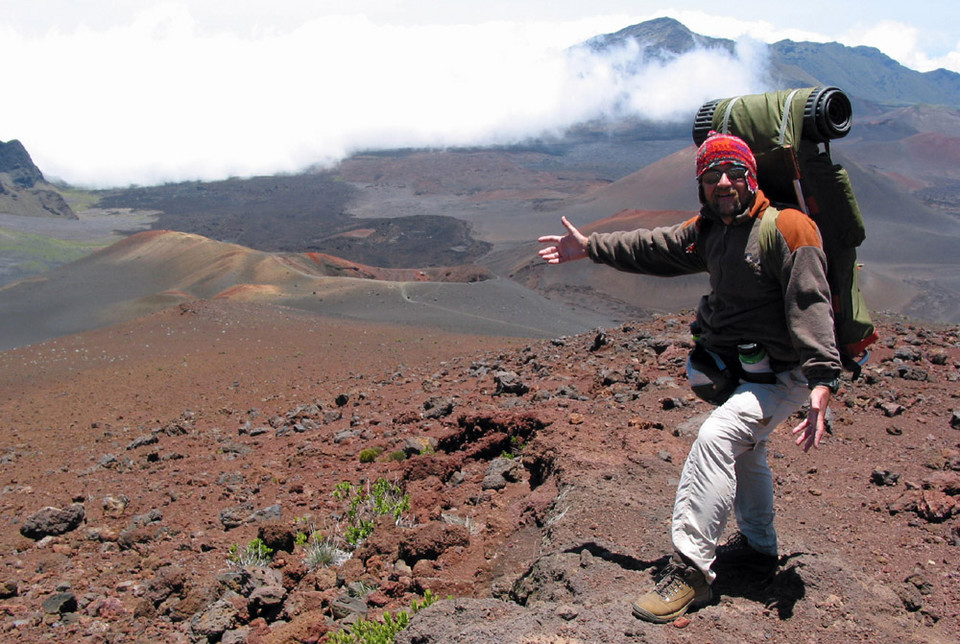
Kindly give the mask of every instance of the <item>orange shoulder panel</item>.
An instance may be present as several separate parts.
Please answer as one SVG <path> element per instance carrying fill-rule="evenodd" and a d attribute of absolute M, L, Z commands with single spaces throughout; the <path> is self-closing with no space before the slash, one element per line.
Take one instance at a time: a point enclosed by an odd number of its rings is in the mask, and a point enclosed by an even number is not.
<path fill-rule="evenodd" d="M 819 230 L 811 218 L 799 210 L 788 208 L 781 211 L 777 219 L 777 229 L 783 236 L 791 253 L 801 246 L 809 246 L 822 247 L 822 243 Z"/>

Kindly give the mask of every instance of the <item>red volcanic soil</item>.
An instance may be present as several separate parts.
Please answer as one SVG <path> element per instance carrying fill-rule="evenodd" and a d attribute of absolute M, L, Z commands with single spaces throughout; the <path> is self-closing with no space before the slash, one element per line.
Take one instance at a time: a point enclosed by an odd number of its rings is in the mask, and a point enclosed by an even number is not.
<path fill-rule="evenodd" d="M 223 409 L 243 408 L 256 402 L 264 415 L 282 412 L 291 404 L 313 401 L 328 387 L 339 387 L 355 375 L 373 377 L 410 365 L 435 364 L 450 354 L 476 351 L 495 344 L 508 346 L 520 340 L 449 334 L 421 329 L 323 318 L 299 310 L 218 300 L 192 302 L 126 323 L 0 353 L 2 416 L 9 427 L 3 427 L 4 438 L 33 438 L 42 425 L 53 428 L 61 444 L 80 448 L 86 441 L 74 442 L 72 432 L 88 432 L 91 424 L 136 426 L 175 417 L 185 410 L 216 406 Z"/>
<path fill-rule="evenodd" d="M 0 582 L 20 589 L 12 600 L 7 590 L 0 601 L 0 630 L 5 640 L 37 641 L 64 633 L 64 628 L 35 630 L 33 597 L 42 597 L 68 581 L 78 595 L 90 591 L 137 601 L 124 584 L 150 573 L 153 564 L 179 562 L 189 566 L 191 578 L 212 578 L 224 566 L 226 547 L 253 536 L 226 534 L 216 519 L 220 504 L 234 505 L 238 497 L 256 496 L 268 505 L 294 487 L 304 501 L 285 507 L 285 517 L 309 513 L 310 497 L 329 498 L 330 488 L 316 489 L 316 475 L 325 470 L 334 482 L 354 476 L 355 456 L 342 463 L 335 457 L 322 466 L 312 457 L 297 467 L 308 475 L 281 473 L 277 465 L 304 444 L 300 434 L 257 450 L 257 466 L 222 447 L 238 439 L 238 428 L 246 423 L 268 426 L 270 419 L 297 406 L 320 401 L 329 408 L 338 394 L 347 394 L 356 403 L 366 383 L 404 373 L 408 368 L 437 369 L 442 357 L 499 346 L 509 347 L 518 341 L 326 319 L 291 309 L 215 300 L 188 303 L 131 322 L 0 353 L 0 452 L 3 456 L 0 549 L 4 553 Z M 35 507 L 62 506 L 83 498 L 88 509 L 84 529 L 31 546 L 18 532 L 18 525 Z M 159 560 L 143 551 L 111 548 L 134 516 L 158 509 L 173 533 L 154 543 Z M 216 440 L 204 448 L 199 434 L 171 440 L 153 448 L 127 450 L 132 440 L 181 422 L 211 424 L 203 433 Z M 206 490 L 228 471 L 239 470 L 246 483 L 234 489 Z M 121 517 L 105 516 L 104 497 L 126 496 L 130 503 Z M 197 558 L 178 552 L 185 547 L 199 554 L 212 547 L 219 554 Z M 136 620 L 131 604 L 114 617 Z M 109 641 L 131 641 L 131 630 L 121 635 L 109 634 Z M 91 625 L 84 616 L 82 632 Z"/>
<path fill-rule="evenodd" d="M 791 442 L 788 426 L 776 431 L 769 450 L 776 481 L 781 557 L 778 573 L 764 579 L 729 570 L 717 579 L 717 600 L 674 625 L 658 626 L 636 621 L 629 607 L 665 560 L 670 507 L 680 468 L 707 405 L 691 397 L 681 371 L 689 342 L 683 315 L 574 336 L 534 341 L 435 333 L 416 328 L 327 320 L 305 312 L 226 300 L 195 301 L 127 323 L 0 353 L 0 518 L 0 631 L 4 641 L 159 642 L 316 642 L 359 617 L 406 609 L 428 589 L 442 600 L 418 613 L 397 642 L 597 643 L 620 642 L 867 641 L 956 642 L 960 633 L 960 421 L 956 409 L 960 340 L 957 328 L 929 329 L 889 319 L 863 382 L 846 383 L 834 403 L 833 433 L 815 453 L 804 454 Z M 381 478 L 402 487 L 411 503 L 400 524 L 380 518 L 368 539 L 341 566 L 310 568 L 295 535 L 313 526 L 334 535 L 337 516 L 345 525 L 347 508 L 331 494 L 340 481 L 361 486 Z M 270 565 L 242 567 L 228 563 L 232 546 L 244 547 L 258 536 L 277 551 Z M 78 520 L 57 527 L 48 506 Z"/>

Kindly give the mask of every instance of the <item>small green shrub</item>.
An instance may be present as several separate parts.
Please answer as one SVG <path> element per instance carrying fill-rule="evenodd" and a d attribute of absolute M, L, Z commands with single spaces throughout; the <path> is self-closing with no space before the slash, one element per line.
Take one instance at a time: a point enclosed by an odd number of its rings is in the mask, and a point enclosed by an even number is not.
<path fill-rule="evenodd" d="M 314 531 L 313 524 L 309 517 L 298 517 L 294 519 L 294 525 L 297 529 L 295 537 L 295 546 L 305 546 L 308 542 L 313 531 Z"/>
<path fill-rule="evenodd" d="M 379 455 L 384 451 L 382 447 L 374 447 L 370 448 L 366 448 L 359 453 L 359 463 L 369 463 L 374 462 Z"/>
<path fill-rule="evenodd" d="M 409 625 L 410 616 L 431 605 L 439 599 L 428 589 L 424 595 L 423 601 L 413 601 L 409 615 L 406 611 L 399 611 L 395 616 L 388 612 L 383 614 L 383 622 L 360 618 L 347 630 L 342 630 L 335 633 L 326 641 L 331 644 L 392 644 L 397 634 Z"/>
<path fill-rule="evenodd" d="M 227 560 L 229 564 L 238 568 L 243 568 L 249 566 L 259 566 L 264 567 L 270 565 L 274 551 L 270 548 L 259 538 L 255 538 L 242 548 L 237 544 L 231 545 L 228 551 L 228 555 Z"/>
<path fill-rule="evenodd" d="M 511 436 L 509 440 L 509 448 L 502 451 L 501 456 L 502 457 L 510 459 L 514 459 L 518 456 L 521 455 L 525 446 L 523 439 L 518 436 Z"/>
<path fill-rule="evenodd" d="M 400 523 L 403 513 L 410 509 L 409 495 L 403 493 L 399 486 L 380 477 L 372 486 L 368 483 L 366 487 L 355 486 L 346 481 L 339 483 L 332 494 L 336 499 L 345 502 L 347 506 L 344 516 L 347 525 L 344 529 L 344 538 L 347 544 L 354 548 L 364 541 L 373 531 L 376 517 L 391 515 L 396 523 Z"/>

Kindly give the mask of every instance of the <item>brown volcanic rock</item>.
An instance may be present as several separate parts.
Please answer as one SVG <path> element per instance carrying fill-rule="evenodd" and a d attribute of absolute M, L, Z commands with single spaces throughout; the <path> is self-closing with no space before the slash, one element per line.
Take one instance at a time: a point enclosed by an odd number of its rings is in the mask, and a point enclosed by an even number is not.
<path fill-rule="evenodd" d="M 533 342 L 460 336 L 354 322 L 348 325 L 289 310 L 214 299 L 94 332 L 0 353 L 0 452 L 4 465 L 0 506 L 13 527 L 41 508 L 84 499 L 87 522 L 77 529 L 33 543 L 11 530 L 0 531 L 0 580 L 11 590 L 0 605 L 0 630 L 5 640 L 188 641 L 193 635 L 232 641 L 313 641 L 340 627 L 332 615 L 405 609 L 427 589 L 444 599 L 419 613 L 398 642 L 488 642 L 753 641 L 808 642 L 824 634 L 838 641 L 954 642 L 958 634 L 960 517 L 942 512 L 954 496 L 959 433 L 951 424 L 960 358 L 960 335 L 955 328 L 931 329 L 896 320 L 882 322 L 883 339 L 859 384 L 845 383 L 834 404 L 833 434 L 816 453 L 802 454 L 785 426 L 775 432 L 770 449 L 777 491 L 782 567 L 772 579 L 720 575 L 717 601 L 691 615 L 685 629 L 640 623 L 630 615 L 630 605 L 668 553 L 668 523 L 677 477 L 692 437 L 684 428 L 710 409 L 689 394 L 679 364 L 660 358 L 689 342 L 683 315 L 588 334 Z M 367 543 L 342 567 L 305 572 L 303 544 L 277 554 L 272 568 L 238 570 L 227 565 L 228 549 L 265 534 L 277 545 L 308 525 L 328 534 L 346 508 L 331 495 L 337 482 L 370 483 L 381 477 L 398 483 L 410 494 L 411 510 L 399 524 L 381 519 Z M 246 504 L 255 510 L 279 506 L 280 519 L 254 519 L 226 531 L 219 512 Z M 77 598 L 76 616 L 44 614 L 43 602 L 64 591 Z M 457 401 L 451 414 L 433 418 L 408 413 L 437 398 Z M 510 458 L 519 464 L 500 488 L 484 488 L 492 467 Z M 498 392 L 495 374 L 511 371 L 530 388 L 526 393 Z M 413 438 L 431 448 L 405 461 L 393 460 Z M 904 364 L 925 370 L 926 381 L 904 379 Z M 892 486 L 874 482 L 875 470 L 900 474 Z M 892 402 L 903 409 L 893 420 L 881 408 Z M 905 494 L 914 500 L 893 513 L 891 506 Z M 122 513 L 104 498 L 128 498 Z M 370 447 L 383 448 L 372 461 L 359 458 Z"/>
<path fill-rule="evenodd" d="M 65 508 L 49 507 L 43 508 L 26 519 L 20 527 L 20 533 L 29 538 L 38 540 L 44 537 L 63 534 L 77 528 L 81 523 L 85 515 L 84 505 L 78 503 L 74 503 Z"/>

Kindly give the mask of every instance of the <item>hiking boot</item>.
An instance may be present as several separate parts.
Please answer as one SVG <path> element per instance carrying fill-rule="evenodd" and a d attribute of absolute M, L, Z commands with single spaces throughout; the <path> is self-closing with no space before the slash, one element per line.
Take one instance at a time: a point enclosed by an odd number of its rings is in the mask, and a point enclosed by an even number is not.
<path fill-rule="evenodd" d="M 723 544 L 717 547 L 715 555 L 717 567 L 728 566 L 746 567 L 752 570 L 767 572 L 772 572 L 779 566 L 779 560 L 777 556 L 763 553 L 753 548 L 745 535 L 738 531 Z"/>
<path fill-rule="evenodd" d="M 663 571 L 653 590 L 638 598 L 633 604 L 632 611 L 634 616 L 645 621 L 656 623 L 667 623 L 681 616 L 691 608 L 700 607 L 710 602 L 712 595 L 711 588 L 701 571 L 692 566 L 672 561 Z"/>

